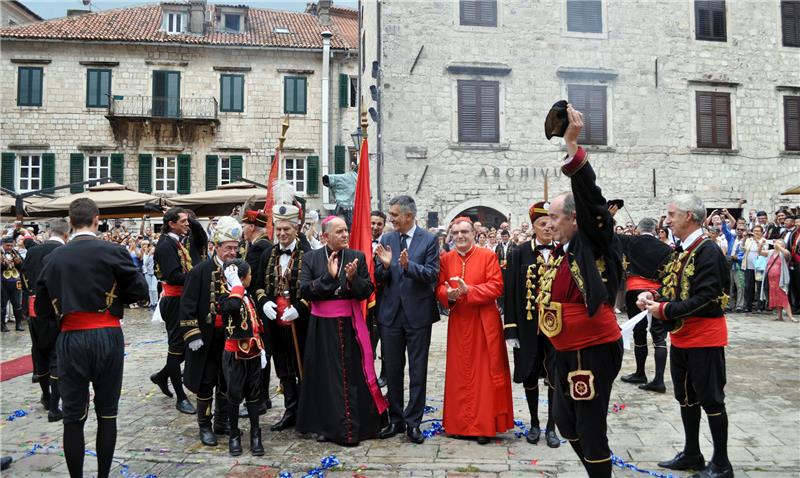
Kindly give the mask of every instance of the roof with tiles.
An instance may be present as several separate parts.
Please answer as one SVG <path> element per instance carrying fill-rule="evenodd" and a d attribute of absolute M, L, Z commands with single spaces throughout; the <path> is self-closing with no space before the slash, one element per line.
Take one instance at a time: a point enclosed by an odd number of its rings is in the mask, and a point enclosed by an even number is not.
<path fill-rule="evenodd" d="M 333 33 L 331 49 L 358 49 L 358 24 L 356 11 L 339 7 L 331 9 L 331 25 L 325 26 L 321 25 L 317 16 L 307 13 L 248 8 L 244 33 L 228 33 L 216 31 L 215 17 L 207 13 L 207 19 L 211 16 L 211 29 L 204 34 L 167 34 L 162 27 L 163 12 L 160 3 L 145 6 L 110 10 L 18 26 L 0 28 L 0 38 L 39 39 L 73 41 L 95 41 L 228 46 L 268 47 L 311 49 L 322 49 L 321 33 L 327 30 Z M 276 33 L 276 29 L 288 29 L 290 33 Z M 188 8 L 187 4 L 173 3 Z"/>

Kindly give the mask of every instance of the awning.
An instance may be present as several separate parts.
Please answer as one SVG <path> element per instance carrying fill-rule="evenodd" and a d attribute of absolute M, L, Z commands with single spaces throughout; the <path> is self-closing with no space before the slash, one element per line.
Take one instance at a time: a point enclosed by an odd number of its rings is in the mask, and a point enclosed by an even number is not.
<path fill-rule="evenodd" d="M 267 189 L 245 182 L 236 182 L 220 186 L 216 189 L 170 198 L 173 205 L 193 210 L 198 217 L 205 217 L 229 215 L 236 206 L 240 206 L 248 200 L 251 207 L 263 207 L 266 199 Z"/>
<path fill-rule="evenodd" d="M 57 198 L 43 203 L 26 206 L 27 215 L 34 217 L 59 217 L 67 215 L 70 203 L 76 199 L 85 197 L 94 200 L 98 207 L 102 217 L 135 217 L 145 214 L 153 214 L 144 205 L 171 206 L 172 200 L 134 191 L 127 187 L 113 182 L 90 187 L 87 191 Z"/>

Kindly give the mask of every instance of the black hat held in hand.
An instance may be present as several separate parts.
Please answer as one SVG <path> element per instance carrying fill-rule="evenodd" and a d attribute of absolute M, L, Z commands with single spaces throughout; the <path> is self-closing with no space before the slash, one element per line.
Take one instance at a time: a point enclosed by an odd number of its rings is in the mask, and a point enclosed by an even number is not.
<path fill-rule="evenodd" d="M 558 100 L 552 107 L 548 113 L 545 122 L 545 134 L 547 139 L 549 140 L 554 136 L 563 137 L 567 129 L 569 122 L 567 115 L 567 106 L 568 102 L 565 100 Z"/>

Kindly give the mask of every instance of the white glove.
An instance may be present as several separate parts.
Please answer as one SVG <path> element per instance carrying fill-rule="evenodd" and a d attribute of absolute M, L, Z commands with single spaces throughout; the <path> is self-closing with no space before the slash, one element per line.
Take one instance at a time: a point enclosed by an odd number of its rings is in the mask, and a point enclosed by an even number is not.
<path fill-rule="evenodd" d="M 204 343 L 202 339 L 196 339 L 188 343 L 189 350 L 196 351 L 202 347 Z"/>
<path fill-rule="evenodd" d="M 163 318 L 162 318 L 160 310 L 160 303 L 155 309 L 155 310 L 152 317 L 151 322 L 155 324 L 164 324 Z"/>
<path fill-rule="evenodd" d="M 237 286 L 241 286 L 242 283 L 238 275 L 238 269 L 236 265 L 232 265 L 224 270 L 224 274 L 230 290 Z"/>
<path fill-rule="evenodd" d="M 266 354 L 264 350 L 263 349 L 260 353 L 260 359 L 261 369 L 262 369 L 266 368 L 267 364 L 267 359 Z"/>
<path fill-rule="evenodd" d="M 299 314 L 297 310 L 292 306 L 290 306 L 290 307 L 286 309 L 281 317 L 281 320 L 285 322 L 290 322 L 298 318 Z"/>
<path fill-rule="evenodd" d="M 269 300 L 263 307 L 263 311 L 266 317 L 270 320 L 275 320 L 277 316 L 277 304 Z"/>
<path fill-rule="evenodd" d="M 519 340 L 515 338 L 510 338 L 512 339 L 506 339 L 506 343 L 508 348 L 520 348 L 520 344 Z"/>

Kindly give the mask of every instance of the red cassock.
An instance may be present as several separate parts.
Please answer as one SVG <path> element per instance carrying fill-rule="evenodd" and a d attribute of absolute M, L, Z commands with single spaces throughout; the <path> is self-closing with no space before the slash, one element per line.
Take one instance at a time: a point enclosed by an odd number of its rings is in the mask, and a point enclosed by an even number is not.
<path fill-rule="evenodd" d="M 495 302 L 503 293 L 503 282 L 501 270 L 494 252 L 485 248 L 474 247 L 463 257 L 455 249 L 442 256 L 437 297 L 443 305 L 448 306 L 445 281 L 449 281 L 451 287 L 456 288 L 457 282 L 449 279 L 461 276 L 469 287 L 468 293 L 449 306 L 450 310 L 448 325 L 447 354 L 443 416 L 443 426 L 447 434 L 467 436 L 493 436 L 513 428 L 513 411 L 510 372 L 501 318 Z"/>

